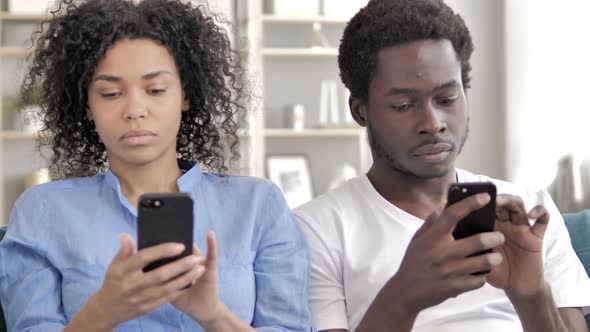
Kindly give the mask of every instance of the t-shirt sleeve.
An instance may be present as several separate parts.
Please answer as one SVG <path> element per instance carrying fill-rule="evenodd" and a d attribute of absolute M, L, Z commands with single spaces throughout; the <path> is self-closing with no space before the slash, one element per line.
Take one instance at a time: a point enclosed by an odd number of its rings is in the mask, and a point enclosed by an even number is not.
<path fill-rule="evenodd" d="M 338 231 L 329 229 L 326 219 L 324 224 L 320 226 L 318 218 L 314 220 L 300 211 L 295 210 L 295 215 L 307 239 L 311 255 L 311 278 L 309 292 L 309 301 L 312 318 L 318 331 L 329 329 L 348 329 L 348 323 L 342 272 L 341 251 L 337 246 L 341 242 L 337 237 Z"/>
<path fill-rule="evenodd" d="M 541 200 L 550 214 L 550 221 L 544 239 L 544 270 L 545 278 L 551 287 L 555 303 L 559 308 L 570 307 L 582 307 L 585 314 L 590 313 L 590 281 L 583 267 L 572 246 L 570 237 L 562 217 L 554 203 L 547 192 L 543 190 L 540 194 Z"/>

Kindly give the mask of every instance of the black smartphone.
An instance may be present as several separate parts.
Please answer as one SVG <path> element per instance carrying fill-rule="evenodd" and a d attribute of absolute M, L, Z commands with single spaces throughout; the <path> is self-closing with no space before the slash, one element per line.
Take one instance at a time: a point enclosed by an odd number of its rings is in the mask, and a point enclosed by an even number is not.
<path fill-rule="evenodd" d="M 142 268 L 145 272 L 150 271 L 164 265 L 189 255 L 193 254 L 193 200 L 187 193 L 153 193 L 143 195 L 139 198 L 138 209 L 137 227 L 138 247 L 139 250 L 156 245 L 169 242 L 182 243 L 185 247 L 184 251 L 180 254 L 176 256 L 155 261 Z"/>
<path fill-rule="evenodd" d="M 484 232 L 490 232 L 494 231 L 496 215 L 496 186 L 491 182 L 471 182 L 469 183 L 454 183 L 449 186 L 447 198 L 447 206 L 454 204 L 472 195 L 483 193 L 488 193 L 490 196 L 490 202 L 481 208 L 472 212 L 460 221 L 455 228 L 452 235 L 456 239 L 460 239 Z M 483 253 L 491 251 L 488 250 Z"/>

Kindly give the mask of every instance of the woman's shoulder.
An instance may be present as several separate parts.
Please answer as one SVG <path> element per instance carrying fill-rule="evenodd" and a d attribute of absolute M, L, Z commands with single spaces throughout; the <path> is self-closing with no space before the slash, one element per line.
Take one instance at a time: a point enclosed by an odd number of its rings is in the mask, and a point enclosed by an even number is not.
<path fill-rule="evenodd" d="M 237 206 L 246 207 L 258 210 L 271 211 L 278 213 L 283 210 L 290 211 L 283 196 L 282 192 L 275 183 L 269 180 L 250 176 L 226 175 L 222 176 L 214 174 L 205 173 L 203 184 L 201 188 L 202 193 L 208 197 L 211 202 L 217 201 L 222 202 L 232 202 Z"/>
<path fill-rule="evenodd" d="M 233 175 L 222 175 L 214 173 L 203 173 L 205 182 L 209 185 L 211 185 L 221 190 L 228 190 L 242 192 L 244 191 L 252 193 L 259 193 L 264 192 L 268 193 L 273 192 L 281 192 L 273 182 L 269 180 L 251 176 Z"/>
<path fill-rule="evenodd" d="M 24 191 L 16 201 L 15 206 L 27 206 L 36 205 L 48 199 L 55 198 L 62 199 L 72 195 L 76 197 L 80 198 L 82 193 L 91 190 L 96 190 L 101 182 L 104 175 L 101 174 L 90 177 L 72 178 L 51 181 L 31 187 Z"/>

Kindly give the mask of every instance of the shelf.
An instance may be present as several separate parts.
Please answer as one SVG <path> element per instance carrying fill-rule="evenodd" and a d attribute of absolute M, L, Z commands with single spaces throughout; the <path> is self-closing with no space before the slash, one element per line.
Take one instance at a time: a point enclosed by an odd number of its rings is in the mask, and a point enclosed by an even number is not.
<path fill-rule="evenodd" d="M 338 54 L 338 49 L 334 48 L 263 48 L 260 53 L 265 56 L 319 56 L 336 57 Z"/>
<path fill-rule="evenodd" d="M 45 19 L 46 19 L 46 15 L 42 14 L 27 14 L 4 12 L 0 12 L 0 20 L 9 21 L 39 21 L 39 22 Z"/>
<path fill-rule="evenodd" d="M 269 14 L 262 15 L 262 21 L 266 23 L 289 24 L 311 24 L 315 23 L 332 24 L 345 24 L 349 21 L 346 18 L 330 17 L 321 16 L 311 17 L 281 16 Z"/>
<path fill-rule="evenodd" d="M 20 131 L 12 130 L 8 130 L 10 131 L 0 131 L 0 138 L 4 140 L 23 140 L 34 139 L 38 136 L 37 135 L 36 133 Z"/>
<path fill-rule="evenodd" d="M 364 129 L 356 127 L 350 128 L 323 128 L 305 129 L 301 131 L 297 131 L 290 129 L 265 129 L 262 134 L 266 137 L 282 137 L 287 138 L 291 137 L 295 138 L 299 137 L 303 138 L 308 137 L 354 137 L 364 135 L 365 131 Z"/>
<path fill-rule="evenodd" d="M 32 49 L 28 49 L 21 47 L 0 47 L 0 56 L 7 56 L 22 57 L 26 56 L 32 52 Z"/>

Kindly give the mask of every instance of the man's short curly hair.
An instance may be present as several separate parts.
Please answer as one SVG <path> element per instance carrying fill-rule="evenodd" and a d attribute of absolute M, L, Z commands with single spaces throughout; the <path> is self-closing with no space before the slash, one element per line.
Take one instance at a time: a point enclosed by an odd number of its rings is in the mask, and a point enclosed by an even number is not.
<path fill-rule="evenodd" d="M 431 39 L 445 39 L 450 40 L 461 64 L 463 85 L 465 89 L 469 88 L 470 78 L 469 74 L 471 69 L 470 58 L 473 51 L 473 46 L 470 33 L 462 18 L 456 14 L 441 0 L 371 0 L 368 5 L 359 11 L 348 23 L 344 31 L 339 50 L 338 62 L 343 83 L 350 91 L 352 96 L 366 102 L 368 98 L 368 88 L 370 81 L 375 73 L 377 62 L 377 54 L 380 49 L 418 40 Z"/>
<path fill-rule="evenodd" d="M 89 176 L 105 170 L 108 166 L 105 147 L 100 140 L 93 123 L 86 116 L 89 85 L 98 64 L 108 50 L 119 40 L 145 38 L 153 40 L 166 47 L 175 60 L 184 93 L 190 104 L 189 110 L 183 113 L 177 140 L 177 158 L 197 161 L 211 170 L 226 174 L 232 161 L 239 157 L 238 138 L 238 122 L 244 118 L 247 102 L 244 80 L 244 71 L 240 65 L 238 54 L 231 49 L 227 30 L 220 25 L 224 20 L 213 14 L 203 5 L 196 5 L 175 0 L 61 0 L 33 37 L 35 49 L 30 58 L 30 67 L 21 88 L 23 104 L 29 103 L 34 99 L 40 106 L 45 126 L 40 135 L 37 147 L 42 151 L 50 150 L 50 171 L 57 177 Z"/>

